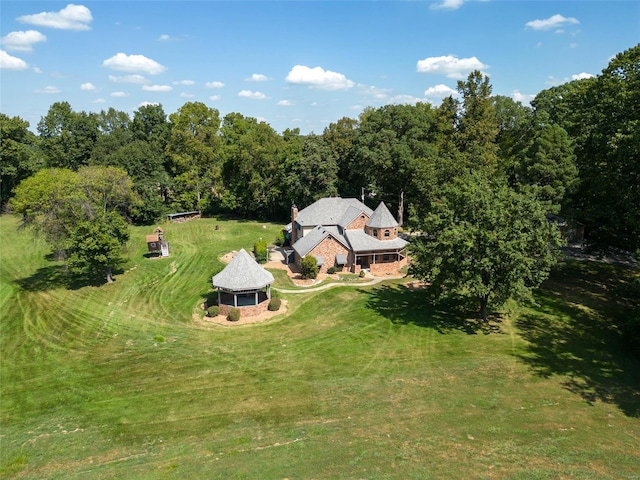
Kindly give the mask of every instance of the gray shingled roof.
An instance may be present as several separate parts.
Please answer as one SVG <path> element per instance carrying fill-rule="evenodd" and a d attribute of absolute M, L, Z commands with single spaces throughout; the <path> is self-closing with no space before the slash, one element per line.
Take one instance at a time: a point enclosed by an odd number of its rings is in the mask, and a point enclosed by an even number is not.
<path fill-rule="evenodd" d="M 259 289 L 274 282 L 274 278 L 272 274 L 263 268 L 242 248 L 224 269 L 216 275 L 212 277 L 212 283 L 214 288 L 221 288 L 230 291 L 235 291 Z"/>
<path fill-rule="evenodd" d="M 304 257 L 306 255 L 325 238 L 330 235 L 345 246 L 348 250 L 349 245 L 344 236 L 340 234 L 336 226 L 329 226 L 327 227 L 320 225 L 310 231 L 293 244 L 293 248 L 300 257 Z"/>
<path fill-rule="evenodd" d="M 333 225 L 340 225 L 348 216 L 353 215 L 349 223 L 361 212 L 366 213 L 369 217 L 374 213 L 371 209 L 357 199 L 353 198 L 329 197 L 320 199 L 307 207 L 299 211 L 296 222 L 304 227 L 320 225 L 328 226 Z"/>
<path fill-rule="evenodd" d="M 379 240 L 367 234 L 362 230 L 346 230 L 345 233 L 353 251 L 357 252 L 372 251 L 389 251 L 404 248 L 408 243 L 407 241 L 399 237 L 389 240 Z"/>
<path fill-rule="evenodd" d="M 385 202 L 380 202 L 379 206 L 376 209 L 373 214 L 365 225 L 371 228 L 393 228 L 399 225 L 384 203 Z"/>

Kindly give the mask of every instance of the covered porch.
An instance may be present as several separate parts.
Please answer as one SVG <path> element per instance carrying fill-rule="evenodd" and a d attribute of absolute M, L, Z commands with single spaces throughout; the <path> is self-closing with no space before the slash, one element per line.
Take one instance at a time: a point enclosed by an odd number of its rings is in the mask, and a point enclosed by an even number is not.
<path fill-rule="evenodd" d="M 258 290 L 254 289 L 239 291 L 231 291 L 220 288 L 218 288 L 218 305 L 224 305 L 231 306 L 235 308 L 240 307 L 253 306 L 258 305 L 270 299 L 270 287 L 268 284 L 266 287 Z"/>
<path fill-rule="evenodd" d="M 368 268 L 372 265 L 394 263 L 402 264 L 406 259 L 406 248 L 399 249 L 384 251 L 374 251 L 354 252 L 355 259 L 354 264 L 360 266 L 360 268 Z"/>

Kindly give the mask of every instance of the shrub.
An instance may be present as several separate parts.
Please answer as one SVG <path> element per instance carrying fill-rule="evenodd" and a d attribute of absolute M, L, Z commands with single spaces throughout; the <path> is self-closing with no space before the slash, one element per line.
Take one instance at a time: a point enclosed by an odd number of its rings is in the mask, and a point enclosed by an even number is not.
<path fill-rule="evenodd" d="M 273 243 L 277 246 L 285 246 L 286 236 L 286 231 L 285 229 L 281 229 L 277 235 Z"/>
<path fill-rule="evenodd" d="M 333 267 L 328 268 L 327 273 L 330 274 L 335 274 L 337 272 L 337 268 L 335 266 L 331 266 Z"/>
<path fill-rule="evenodd" d="M 359 275 L 360 278 L 364 278 L 366 274 L 364 270 L 360 270 Z"/>
<path fill-rule="evenodd" d="M 318 267 L 316 258 L 313 256 L 304 256 L 301 261 L 301 275 L 303 279 L 314 279 L 317 277 L 319 269 Z"/>
<path fill-rule="evenodd" d="M 164 343 L 165 341 L 165 337 L 162 335 L 158 334 L 154 336 L 154 340 L 158 343 Z"/>
<path fill-rule="evenodd" d="M 261 239 L 254 243 L 254 253 L 257 263 L 264 263 L 268 261 L 267 242 Z"/>
<path fill-rule="evenodd" d="M 277 311 L 280 309 L 281 305 L 281 299 L 279 298 L 272 297 L 269 302 L 268 306 L 268 310 L 271 311 Z"/>
<path fill-rule="evenodd" d="M 220 313 L 220 309 L 218 305 L 212 305 L 207 308 L 207 316 L 210 317 L 215 317 L 219 315 Z"/>
<path fill-rule="evenodd" d="M 231 308 L 228 313 L 227 318 L 228 321 L 237 322 L 240 318 L 240 309 L 238 308 Z"/>

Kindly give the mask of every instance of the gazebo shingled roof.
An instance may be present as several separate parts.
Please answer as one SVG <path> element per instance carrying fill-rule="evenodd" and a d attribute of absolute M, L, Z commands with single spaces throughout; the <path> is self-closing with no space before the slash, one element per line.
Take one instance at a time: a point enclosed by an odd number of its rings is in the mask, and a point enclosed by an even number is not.
<path fill-rule="evenodd" d="M 242 248 L 224 269 L 212 278 L 213 287 L 220 288 L 224 290 L 232 292 L 237 291 L 258 290 L 274 282 L 274 278 L 272 274 L 263 268 Z"/>

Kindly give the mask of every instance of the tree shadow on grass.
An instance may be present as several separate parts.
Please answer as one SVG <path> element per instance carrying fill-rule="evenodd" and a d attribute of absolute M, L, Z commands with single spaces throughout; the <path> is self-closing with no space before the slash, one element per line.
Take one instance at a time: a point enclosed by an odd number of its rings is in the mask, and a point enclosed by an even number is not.
<path fill-rule="evenodd" d="M 77 290 L 87 286 L 103 286 L 106 282 L 105 277 L 74 275 L 69 272 L 64 265 L 55 264 L 39 268 L 35 273 L 28 277 L 23 278 L 16 281 L 20 288 L 26 291 L 35 292 L 40 292 L 57 289 Z M 114 276 L 123 273 L 124 270 L 118 269 L 113 271 Z"/>
<path fill-rule="evenodd" d="M 367 306 L 395 324 L 412 325 L 433 329 L 443 334 L 455 330 L 469 334 L 488 333 L 501 333 L 501 320 L 498 315 L 491 317 L 486 321 L 482 321 L 473 310 L 473 305 L 460 299 L 445 301 L 434 303 L 426 288 L 413 289 L 403 285 L 385 285 L 378 288 L 367 290 L 360 290 L 363 294 L 368 295 Z"/>
<path fill-rule="evenodd" d="M 578 395 L 591 404 L 598 401 L 616 404 L 627 416 L 640 417 L 640 360 L 632 353 L 623 347 L 625 343 L 618 324 L 630 313 L 626 298 L 620 296 L 618 286 L 626 278 L 623 270 L 613 271 L 608 267 L 593 265 L 569 265 L 552 276 L 536 296 L 537 306 L 530 313 L 522 315 L 516 322 L 522 336 L 528 343 L 527 352 L 520 357 L 540 375 L 546 377 L 557 375 L 565 377 L 563 384 L 566 389 Z"/>

